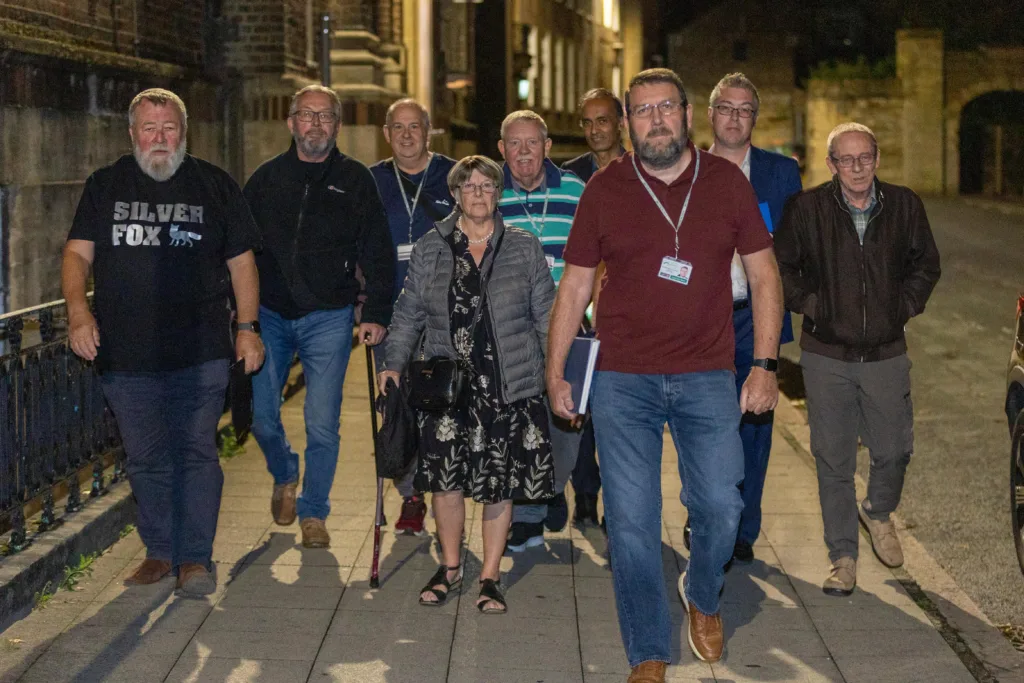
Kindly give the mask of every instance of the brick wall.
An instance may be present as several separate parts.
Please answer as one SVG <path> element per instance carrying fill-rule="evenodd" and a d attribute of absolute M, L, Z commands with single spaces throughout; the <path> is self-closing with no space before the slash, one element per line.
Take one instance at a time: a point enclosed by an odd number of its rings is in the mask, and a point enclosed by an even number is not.
<path fill-rule="evenodd" d="M 75 47 L 140 57 L 187 66 L 197 66 L 202 64 L 204 3 L 199 0 L 13 0 L 0 4 L 0 32 L 49 40 Z"/>

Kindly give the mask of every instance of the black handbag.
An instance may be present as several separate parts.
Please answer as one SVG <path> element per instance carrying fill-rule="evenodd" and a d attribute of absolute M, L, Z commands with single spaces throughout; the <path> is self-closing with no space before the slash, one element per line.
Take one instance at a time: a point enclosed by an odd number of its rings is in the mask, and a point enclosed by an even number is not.
<path fill-rule="evenodd" d="M 407 472 L 417 451 L 418 436 L 416 415 L 408 404 L 408 384 L 403 382 L 397 387 L 393 379 L 388 379 L 386 393 L 377 394 L 375 409 L 383 415 L 382 427 L 376 432 L 374 441 L 377 476 L 388 479 L 393 479 L 401 476 Z"/>
<path fill-rule="evenodd" d="M 454 407 L 458 408 L 464 406 L 472 371 L 471 365 L 460 358 L 450 358 L 443 356 L 435 356 L 426 360 L 422 359 L 425 342 L 425 332 L 420 348 L 420 360 L 412 361 L 408 367 L 408 380 L 410 388 L 409 405 L 415 409 L 430 412 L 442 412 Z M 469 333 L 471 343 L 474 338 L 476 327 L 481 318 L 487 293 L 487 288 L 504 235 L 503 233 L 494 250 L 487 275 L 481 282 L 481 295 Z M 456 278 L 453 270 L 452 282 Z"/>

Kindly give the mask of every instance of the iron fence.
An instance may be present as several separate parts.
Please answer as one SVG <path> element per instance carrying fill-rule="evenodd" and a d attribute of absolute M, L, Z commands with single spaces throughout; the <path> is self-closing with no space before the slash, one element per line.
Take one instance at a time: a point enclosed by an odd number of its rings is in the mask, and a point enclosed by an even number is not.
<path fill-rule="evenodd" d="M 9 552 L 19 552 L 31 542 L 26 525 L 26 511 L 39 507 L 41 514 L 37 531 L 42 532 L 60 524 L 62 520 L 55 509 L 55 493 L 67 488 L 66 515 L 82 508 L 80 476 L 91 468 L 92 480 L 89 497 L 97 497 L 105 493 L 107 485 L 124 478 L 123 459 L 115 420 L 103 397 L 98 376 L 92 364 L 77 357 L 67 345 L 67 313 L 63 300 L 0 315 L 0 530 L 10 529 Z M 105 482 L 104 471 L 112 457 L 116 466 L 110 482 Z"/>

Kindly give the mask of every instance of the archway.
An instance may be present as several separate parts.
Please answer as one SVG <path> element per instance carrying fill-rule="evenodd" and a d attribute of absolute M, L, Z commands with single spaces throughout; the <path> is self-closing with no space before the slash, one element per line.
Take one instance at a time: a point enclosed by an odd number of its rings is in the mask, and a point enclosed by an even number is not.
<path fill-rule="evenodd" d="M 982 194 L 991 196 L 1014 197 L 1024 196 L 1024 91 L 1001 90 L 986 93 L 968 102 L 960 112 L 959 143 L 959 190 L 961 194 Z"/>

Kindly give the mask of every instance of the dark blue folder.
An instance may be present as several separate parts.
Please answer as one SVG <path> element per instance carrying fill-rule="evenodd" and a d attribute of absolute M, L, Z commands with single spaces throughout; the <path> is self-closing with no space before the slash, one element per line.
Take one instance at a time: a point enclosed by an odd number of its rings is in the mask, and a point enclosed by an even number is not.
<path fill-rule="evenodd" d="M 581 414 L 586 413 L 592 380 L 597 358 L 600 340 L 590 337 L 576 337 L 573 342 L 568 355 L 564 372 L 564 379 L 570 383 L 572 390 L 572 398 L 575 413 Z"/>

